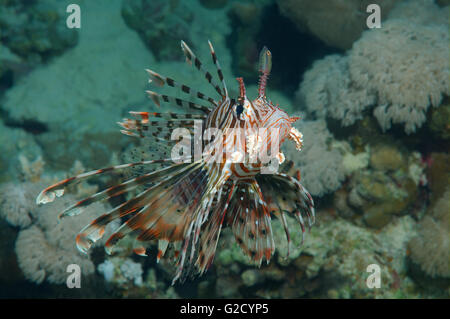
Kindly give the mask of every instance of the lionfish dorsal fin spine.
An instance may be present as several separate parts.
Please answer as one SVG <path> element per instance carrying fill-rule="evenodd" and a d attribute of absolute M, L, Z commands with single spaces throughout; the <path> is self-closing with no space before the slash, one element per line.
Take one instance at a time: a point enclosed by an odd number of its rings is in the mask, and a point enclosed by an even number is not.
<path fill-rule="evenodd" d="M 150 69 L 146 69 L 146 71 L 150 77 L 149 83 L 154 83 L 162 88 L 166 84 L 171 87 L 176 87 L 180 89 L 184 93 L 209 102 L 214 106 L 217 106 L 217 102 L 212 98 L 199 91 L 195 90 L 188 86 L 182 83 L 180 83 L 169 77 L 164 76 Z"/>
<path fill-rule="evenodd" d="M 193 102 L 178 98 L 162 94 L 159 94 L 153 91 L 149 90 L 146 91 L 146 92 L 152 100 L 157 106 L 161 106 L 161 101 L 169 104 L 175 106 L 182 107 L 182 108 L 198 110 L 204 112 L 205 114 L 209 114 L 211 110 L 209 107 L 195 103 Z"/>
<path fill-rule="evenodd" d="M 199 71 L 203 73 L 208 82 L 212 85 L 215 90 L 222 98 L 225 96 L 222 91 L 219 85 L 215 83 L 210 72 L 204 69 L 202 65 L 202 63 L 184 41 L 181 41 L 181 45 L 184 55 L 185 53 L 187 63 L 191 65 L 194 65 Z"/>
<path fill-rule="evenodd" d="M 214 49 L 212 44 L 208 39 L 208 42 L 210 49 L 211 54 L 213 62 L 215 65 L 217 69 L 217 73 L 220 80 L 222 82 L 223 90 L 226 99 L 227 97 L 228 99 L 228 92 L 227 88 L 223 74 L 222 70 L 220 66 L 219 60 L 218 60 Z"/>

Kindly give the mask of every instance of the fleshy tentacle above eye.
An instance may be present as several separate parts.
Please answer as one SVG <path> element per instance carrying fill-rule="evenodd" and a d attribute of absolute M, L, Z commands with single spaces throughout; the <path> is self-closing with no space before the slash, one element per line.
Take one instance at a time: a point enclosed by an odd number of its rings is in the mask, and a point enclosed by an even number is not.
<path fill-rule="evenodd" d="M 259 78 L 259 82 L 258 93 L 259 97 L 265 97 L 266 91 L 265 93 L 268 78 L 270 74 L 272 66 L 272 55 L 270 51 L 264 46 L 260 54 L 259 61 L 259 72 L 261 73 Z"/>

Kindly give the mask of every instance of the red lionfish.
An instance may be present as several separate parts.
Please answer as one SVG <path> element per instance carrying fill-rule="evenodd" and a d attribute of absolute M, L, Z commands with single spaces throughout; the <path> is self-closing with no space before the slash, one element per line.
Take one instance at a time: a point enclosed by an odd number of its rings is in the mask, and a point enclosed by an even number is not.
<path fill-rule="evenodd" d="M 148 95 L 158 107 L 162 102 L 198 113 L 183 113 L 129 112 L 135 119 L 125 119 L 118 124 L 123 128 L 122 133 L 155 142 L 170 144 L 170 129 L 176 127 L 192 129 L 195 121 L 201 121 L 203 138 L 208 128 L 219 128 L 225 137 L 221 141 L 225 147 L 233 146 L 239 152 L 215 154 L 220 160 L 205 160 L 214 153 L 210 146 L 201 148 L 202 154 L 198 160 L 188 157 L 176 162 L 169 158 L 141 161 L 89 171 L 61 181 L 43 190 L 36 199 L 38 204 L 48 203 L 63 195 L 66 186 L 79 180 L 120 169 L 155 164 L 164 164 L 162 168 L 145 173 L 92 195 L 68 207 L 61 213 L 60 217 L 79 215 L 87 205 L 100 200 L 106 200 L 144 186 L 144 190 L 133 197 L 100 216 L 80 231 L 76 238 L 76 245 L 81 252 L 87 252 L 91 245 L 103 236 L 107 224 L 124 216 L 128 218 L 105 243 L 105 250 L 110 254 L 118 241 L 128 235 L 133 235 L 137 244 L 134 250 L 138 255 L 147 255 L 147 249 L 153 240 L 158 240 L 157 262 L 164 255 L 169 245 L 173 245 L 177 270 L 173 282 L 195 272 L 203 274 L 212 264 L 222 226 L 229 226 L 243 252 L 260 266 L 263 259 L 268 263 L 275 250 L 271 224 L 271 214 L 279 218 L 286 233 L 289 255 L 290 237 L 285 214 L 294 215 L 300 225 L 303 239 L 306 218 L 310 227 L 314 222 L 314 205 L 312 197 L 300 183 L 299 170 L 293 177 L 284 172 L 261 173 L 264 165 L 261 159 L 249 160 L 253 156 L 259 154 L 274 141 L 280 145 L 286 138 L 294 141 L 298 150 L 302 147 L 302 134 L 291 125 L 299 118 L 290 116 L 266 98 L 265 90 L 272 63 L 271 53 L 265 46 L 260 53 L 258 97 L 252 101 L 247 98 L 243 78 L 237 78 L 239 85 L 239 95 L 236 99 L 230 98 L 222 72 L 212 44 L 208 41 L 211 54 L 221 85 L 217 83 L 185 42 L 181 40 L 181 46 L 188 64 L 195 66 L 219 95 L 219 101 L 149 69 L 150 82 L 162 87 L 169 86 L 202 101 L 197 103 L 147 90 Z M 277 128 L 275 137 L 258 133 Z M 273 155 L 281 164 L 285 159 L 282 152 Z M 242 129 L 240 136 L 229 134 L 233 129 Z M 287 160 L 284 166 L 292 169 L 292 162 Z"/>

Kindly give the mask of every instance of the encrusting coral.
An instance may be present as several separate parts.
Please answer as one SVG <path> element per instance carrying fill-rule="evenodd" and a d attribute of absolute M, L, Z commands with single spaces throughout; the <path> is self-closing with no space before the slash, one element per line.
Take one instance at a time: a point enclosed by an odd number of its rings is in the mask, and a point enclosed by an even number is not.
<path fill-rule="evenodd" d="M 437 107 L 441 104 L 444 96 L 450 94 L 449 40 L 449 31 L 448 22 L 443 23 L 443 18 L 431 22 L 427 16 L 410 21 L 408 11 L 401 8 L 396 10 L 394 16 L 383 22 L 382 28 L 365 31 L 362 36 L 344 56 L 330 56 L 314 63 L 313 67 L 305 75 L 298 94 L 300 101 L 314 118 L 332 117 L 341 121 L 344 126 L 352 124 L 363 116 L 365 110 L 373 109 L 373 113 L 383 130 L 389 129 L 392 124 L 402 124 L 406 133 L 413 133 L 426 121 L 426 111 L 430 106 Z M 429 6 L 435 6 L 437 12 L 448 12 L 448 8 L 439 8 L 431 2 L 422 2 Z M 426 10 L 419 10 L 418 15 L 425 14 Z"/>
<path fill-rule="evenodd" d="M 375 228 L 381 228 L 387 225 L 396 217 L 411 213 L 414 206 L 420 207 L 419 196 L 421 192 L 421 187 L 428 183 L 424 172 L 425 166 L 422 162 L 420 154 L 416 152 L 410 153 L 399 143 L 385 141 L 381 143 L 370 145 L 363 154 L 367 155 L 367 165 L 355 171 L 350 175 L 347 184 L 334 194 L 334 206 L 340 215 L 351 219 L 359 225 L 363 221 L 365 225 Z"/>

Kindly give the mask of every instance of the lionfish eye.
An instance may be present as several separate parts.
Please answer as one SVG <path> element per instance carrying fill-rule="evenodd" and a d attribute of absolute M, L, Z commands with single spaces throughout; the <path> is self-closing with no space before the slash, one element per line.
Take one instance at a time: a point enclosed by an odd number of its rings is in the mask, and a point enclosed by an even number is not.
<path fill-rule="evenodd" d="M 236 109 L 236 114 L 239 119 L 240 117 L 243 112 L 244 108 L 242 104 L 240 103 L 241 104 L 237 104 Z"/>

